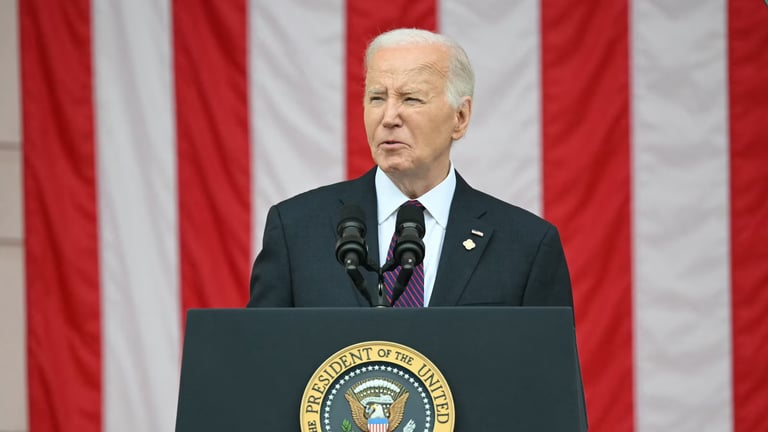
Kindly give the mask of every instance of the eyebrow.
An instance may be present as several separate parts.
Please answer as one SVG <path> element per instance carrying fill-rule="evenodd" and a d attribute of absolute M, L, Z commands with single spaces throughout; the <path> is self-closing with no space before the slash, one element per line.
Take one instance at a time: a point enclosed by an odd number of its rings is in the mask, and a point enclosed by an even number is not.
<path fill-rule="evenodd" d="M 403 95 L 410 95 L 422 93 L 426 90 L 414 88 L 406 88 L 404 89 L 394 91 L 398 94 Z"/>
<path fill-rule="evenodd" d="M 407 88 L 403 89 L 395 89 L 391 92 L 398 95 L 403 95 L 405 96 L 424 93 L 425 89 L 411 88 Z M 377 95 L 390 93 L 387 89 L 379 88 L 371 88 L 366 91 L 366 94 L 373 94 Z"/>

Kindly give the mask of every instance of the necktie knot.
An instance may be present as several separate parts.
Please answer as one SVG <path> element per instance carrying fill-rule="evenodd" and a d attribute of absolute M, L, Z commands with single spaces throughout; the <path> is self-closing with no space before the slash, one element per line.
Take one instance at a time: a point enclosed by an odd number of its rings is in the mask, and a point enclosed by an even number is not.
<path fill-rule="evenodd" d="M 422 211 L 426 209 L 425 208 L 423 204 L 418 200 L 409 200 L 407 201 L 400 206 L 403 207 L 416 207 L 422 210 Z"/>

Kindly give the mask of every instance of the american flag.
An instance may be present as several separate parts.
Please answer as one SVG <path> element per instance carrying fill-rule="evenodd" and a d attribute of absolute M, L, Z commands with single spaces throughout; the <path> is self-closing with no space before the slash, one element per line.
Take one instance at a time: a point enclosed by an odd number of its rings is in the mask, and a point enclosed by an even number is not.
<path fill-rule="evenodd" d="M 465 46 L 478 76 L 469 136 L 453 145 L 453 165 L 473 186 L 544 216 L 559 227 L 572 273 L 579 349 L 592 431 L 768 432 L 768 169 L 768 6 L 761 0 L 393 0 L 382 2 L 363 0 L 130 0 L 19 1 L 22 79 L 29 414 L 31 432 L 173 431 L 185 310 L 192 307 L 241 307 L 247 302 L 250 265 L 259 248 L 268 206 L 307 189 L 359 175 L 372 165 L 362 127 L 362 53 L 374 34 L 396 27 L 417 27 L 441 31 Z"/>

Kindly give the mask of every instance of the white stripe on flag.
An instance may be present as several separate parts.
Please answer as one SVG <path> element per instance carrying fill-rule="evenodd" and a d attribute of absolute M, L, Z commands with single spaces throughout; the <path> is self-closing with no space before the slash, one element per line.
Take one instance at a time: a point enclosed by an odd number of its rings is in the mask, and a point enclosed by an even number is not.
<path fill-rule="evenodd" d="M 440 2 L 439 30 L 454 38 L 466 49 L 475 70 L 476 84 L 471 125 L 466 138 L 454 144 L 452 155 L 456 167 L 473 186 L 504 200 L 540 214 L 542 209 L 541 158 L 541 136 L 539 2 L 535 0 L 494 0 L 480 7 L 464 0 L 447 0 Z"/>
<path fill-rule="evenodd" d="M 177 398 L 180 339 L 179 273 L 176 180 L 176 153 L 173 110 L 170 3 L 164 0 L 145 0 L 124 2 L 94 1 L 94 25 L 98 174 L 97 188 L 99 199 L 102 300 L 104 399 L 102 403 L 104 411 L 103 423 L 106 431 L 173 431 Z"/>
<path fill-rule="evenodd" d="M 268 207 L 276 202 L 312 188 L 343 180 L 345 171 L 344 108 L 344 6 L 342 0 L 323 0 L 311 3 L 256 0 L 249 3 L 249 68 L 252 135 L 254 226 L 254 252 L 261 250 L 261 238 Z"/>
<path fill-rule="evenodd" d="M 633 54 L 633 96 L 635 271 L 636 404 L 638 432 L 675 431 L 732 431 L 729 270 L 728 167 L 725 6 L 723 0 L 650 1 L 632 2 Z"/>

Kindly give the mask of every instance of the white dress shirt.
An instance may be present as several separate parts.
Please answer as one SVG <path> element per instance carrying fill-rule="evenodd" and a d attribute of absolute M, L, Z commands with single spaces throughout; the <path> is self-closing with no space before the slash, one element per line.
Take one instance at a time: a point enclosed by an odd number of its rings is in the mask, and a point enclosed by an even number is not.
<path fill-rule="evenodd" d="M 423 239 L 425 245 L 424 270 L 424 306 L 428 305 L 433 289 L 450 211 L 451 204 L 456 186 L 456 177 L 452 162 L 448 174 L 443 181 L 422 196 L 415 198 L 424 206 L 425 226 L 425 235 Z M 391 240 L 395 227 L 397 211 L 401 205 L 411 199 L 400 191 L 384 172 L 377 168 L 375 179 L 378 212 L 377 216 L 380 266 L 384 265 Z"/>

